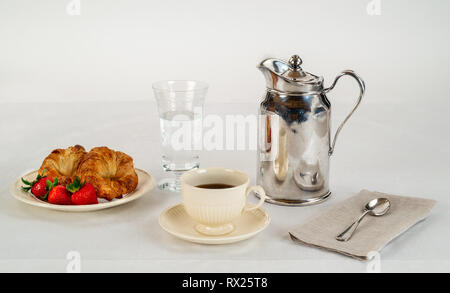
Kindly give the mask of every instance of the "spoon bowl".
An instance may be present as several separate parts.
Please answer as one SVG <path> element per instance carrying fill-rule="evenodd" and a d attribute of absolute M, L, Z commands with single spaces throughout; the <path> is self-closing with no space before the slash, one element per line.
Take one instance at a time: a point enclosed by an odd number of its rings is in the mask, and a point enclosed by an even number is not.
<path fill-rule="evenodd" d="M 377 198 L 370 201 L 366 204 L 365 209 L 365 210 L 370 212 L 368 213 L 373 216 L 382 216 L 388 212 L 390 208 L 390 201 L 386 198 Z"/>

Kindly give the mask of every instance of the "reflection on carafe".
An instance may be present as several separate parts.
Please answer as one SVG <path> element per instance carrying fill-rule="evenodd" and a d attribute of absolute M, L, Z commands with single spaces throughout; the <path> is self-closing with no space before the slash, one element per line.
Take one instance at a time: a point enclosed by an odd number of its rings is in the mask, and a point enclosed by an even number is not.
<path fill-rule="evenodd" d="M 311 164 L 303 160 L 301 160 L 299 165 L 294 173 L 294 180 L 298 187 L 303 190 L 308 191 L 315 191 L 319 190 L 323 187 L 324 183 L 324 179 L 322 174 L 321 174 L 318 162 Z"/>
<path fill-rule="evenodd" d="M 297 132 L 299 138 L 297 144 L 298 146 L 296 156 L 300 159 L 293 175 L 293 179 L 299 188 L 306 191 L 318 191 L 324 186 L 324 176 L 321 170 L 321 153 L 327 153 L 327 148 L 323 148 L 324 142 L 328 141 L 327 133 L 328 119 L 325 111 L 316 111 L 308 122 L 300 123 Z M 327 164 L 327 162 L 322 164 Z"/>
<path fill-rule="evenodd" d="M 287 131 L 285 127 L 280 127 L 279 131 L 278 140 L 278 153 L 274 161 L 273 167 L 273 171 L 277 180 L 281 181 L 285 180 L 287 176 L 289 163 L 288 154 L 288 148 L 287 143 L 288 135 Z"/>

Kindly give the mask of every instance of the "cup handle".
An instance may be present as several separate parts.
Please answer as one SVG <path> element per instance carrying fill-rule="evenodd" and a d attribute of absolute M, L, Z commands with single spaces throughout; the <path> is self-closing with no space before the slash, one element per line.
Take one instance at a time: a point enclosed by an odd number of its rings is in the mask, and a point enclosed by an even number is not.
<path fill-rule="evenodd" d="M 265 202 L 266 196 L 264 189 L 260 186 L 258 185 L 254 185 L 256 186 L 251 186 L 247 187 L 246 192 L 246 197 L 248 198 L 249 193 L 252 191 L 254 191 L 259 194 L 260 199 L 257 205 L 250 207 L 246 207 L 245 206 L 244 211 L 251 211 L 259 208 Z"/>

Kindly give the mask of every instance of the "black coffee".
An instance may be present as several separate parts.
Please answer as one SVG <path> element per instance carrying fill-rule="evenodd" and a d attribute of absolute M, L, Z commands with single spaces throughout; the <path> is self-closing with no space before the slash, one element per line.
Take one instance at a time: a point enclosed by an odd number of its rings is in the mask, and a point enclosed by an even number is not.
<path fill-rule="evenodd" d="M 200 188 L 211 189 L 223 189 L 235 187 L 235 186 L 227 184 L 217 183 L 213 183 L 211 184 L 205 184 L 197 185 L 196 187 Z"/>

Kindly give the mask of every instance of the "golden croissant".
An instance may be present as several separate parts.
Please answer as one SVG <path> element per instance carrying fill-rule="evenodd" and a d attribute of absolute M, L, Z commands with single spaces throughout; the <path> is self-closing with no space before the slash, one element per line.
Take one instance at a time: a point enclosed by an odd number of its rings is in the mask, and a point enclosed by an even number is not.
<path fill-rule="evenodd" d="M 106 147 L 97 147 L 90 150 L 83 158 L 83 160 L 80 164 L 75 176 L 79 176 L 82 181 L 86 181 L 94 186 L 97 192 L 97 197 L 104 198 L 111 200 L 133 191 L 137 187 L 138 181 L 138 177 L 135 171 L 132 158 L 128 155 L 122 152 L 112 150 Z"/>
<path fill-rule="evenodd" d="M 76 145 L 70 147 L 66 149 L 56 149 L 51 152 L 44 160 L 39 170 L 40 175 L 46 168 L 47 172 L 47 175 L 52 178 L 58 178 L 59 183 L 65 185 L 70 183 L 74 178 L 80 163 L 84 157 L 87 153 L 82 145 Z"/>

